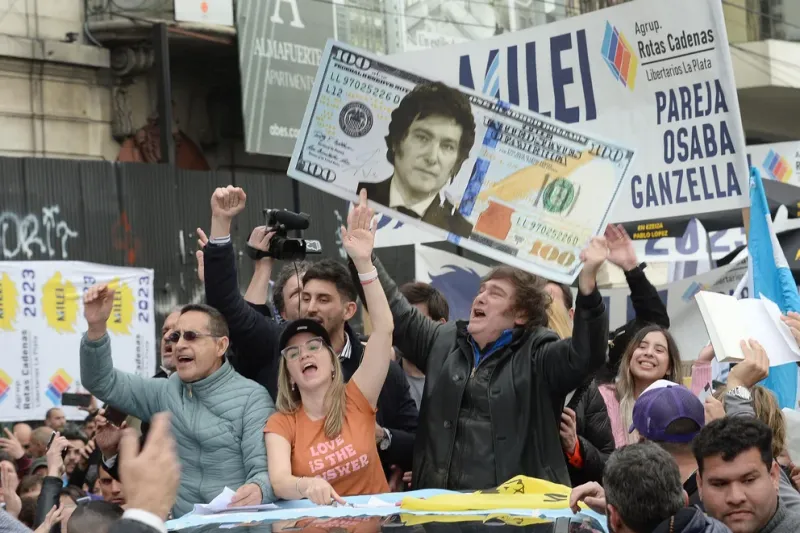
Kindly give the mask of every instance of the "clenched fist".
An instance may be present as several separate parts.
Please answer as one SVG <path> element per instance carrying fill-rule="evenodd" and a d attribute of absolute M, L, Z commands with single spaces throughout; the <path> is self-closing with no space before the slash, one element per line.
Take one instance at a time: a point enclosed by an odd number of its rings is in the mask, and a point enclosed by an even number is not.
<path fill-rule="evenodd" d="M 230 220 L 243 211 L 246 203 L 246 195 L 242 188 L 230 186 L 217 188 L 213 194 L 211 200 L 212 217 Z"/>

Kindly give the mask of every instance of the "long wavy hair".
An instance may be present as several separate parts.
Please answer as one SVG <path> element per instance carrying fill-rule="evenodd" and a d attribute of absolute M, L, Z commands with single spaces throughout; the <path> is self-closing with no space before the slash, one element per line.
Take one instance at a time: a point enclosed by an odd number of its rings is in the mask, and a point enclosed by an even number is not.
<path fill-rule="evenodd" d="M 635 393 L 635 379 L 630 369 L 631 360 L 636 349 L 649 333 L 656 332 L 663 334 L 667 342 L 667 346 L 669 362 L 669 370 L 663 378 L 678 384 L 683 384 L 683 372 L 678 347 L 669 331 L 657 325 L 648 325 L 639 330 L 628 345 L 622 358 L 615 384 L 616 397 L 619 403 L 622 427 L 629 428 L 632 424 L 632 412 L 636 400 Z M 639 433 L 635 431 L 627 435 L 628 444 L 639 442 Z"/>
<path fill-rule="evenodd" d="M 567 310 L 563 302 L 557 299 L 553 299 L 546 309 L 547 321 L 547 327 L 555 332 L 561 340 L 572 337 L 572 324 Z"/>
<path fill-rule="evenodd" d="M 340 435 L 343 426 L 345 414 L 345 386 L 341 362 L 330 346 L 324 345 L 331 357 L 333 372 L 332 380 L 325 395 L 324 404 L 326 411 L 324 422 L 324 431 L 327 439 L 333 439 Z M 299 388 L 293 388 L 285 356 L 281 356 L 281 363 L 279 367 L 278 388 L 276 407 L 279 412 L 287 414 L 295 414 L 302 406 L 301 394 Z"/>

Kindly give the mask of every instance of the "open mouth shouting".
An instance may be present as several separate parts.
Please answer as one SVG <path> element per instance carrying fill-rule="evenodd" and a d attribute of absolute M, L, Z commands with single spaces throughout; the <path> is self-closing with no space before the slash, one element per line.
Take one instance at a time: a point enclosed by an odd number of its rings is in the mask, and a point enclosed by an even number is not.
<path fill-rule="evenodd" d="M 312 361 L 307 361 L 302 368 L 302 372 L 304 376 L 309 377 L 313 377 L 317 372 L 317 365 Z"/>
<path fill-rule="evenodd" d="M 184 366 L 190 364 L 194 361 L 194 357 L 190 355 L 186 354 L 179 354 L 176 359 L 176 364 L 179 366 Z"/>
<path fill-rule="evenodd" d="M 483 318 L 486 316 L 484 311 L 481 309 L 475 308 L 477 309 L 473 309 L 471 318 Z"/>

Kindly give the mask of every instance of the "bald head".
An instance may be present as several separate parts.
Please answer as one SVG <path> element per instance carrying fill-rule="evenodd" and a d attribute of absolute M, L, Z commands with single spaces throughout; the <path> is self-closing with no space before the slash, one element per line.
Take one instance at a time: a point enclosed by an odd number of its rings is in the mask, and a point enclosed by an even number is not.
<path fill-rule="evenodd" d="M 46 453 L 46 448 L 53 431 L 51 428 L 44 426 L 34 429 L 31 435 L 31 439 L 29 448 L 29 452 L 32 458 L 43 457 Z"/>
<path fill-rule="evenodd" d="M 32 430 L 31 426 L 25 423 L 18 423 L 13 426 L 13 433 L 16 439 L 21 443 L 23 447 L 27 450 L 29 446 L 31 438 Z"/>

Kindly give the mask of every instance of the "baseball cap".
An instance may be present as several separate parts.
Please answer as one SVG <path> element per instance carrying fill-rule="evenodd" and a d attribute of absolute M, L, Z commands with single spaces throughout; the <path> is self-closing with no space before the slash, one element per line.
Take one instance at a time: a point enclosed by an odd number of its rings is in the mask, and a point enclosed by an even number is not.
<path fill-rule="evenodd" d="M 34 474 L 35 471 L 40 468 L 48 468 L 46 455 L 38 458 L 33 461 L 29 471 L 30 474 Z"/>
<path fill-rule="evenodd" d="M 632 418 L 633 422 L 628 432 L 636 430 L 646 439 L 658 442 L 685 443 L 691 442 L 698 432 L 705 426 L 705 413 L 703 404 L 690 390 L 683 386 L 672 383 L 671 385 L 648 389 L 639 396 L 634 405 Z M 668 430 L 670 425 L 674 422 L 683 419 L 689 419 L 697 425 L 697 430 L 689 433 L 675 433 Z"/>
<path fill-rule="evenodd" d="M 279 351 L 282 351 L 288 344 L 292 337 L 300 333 L 309 333 L 322 338 L 326 345 L 331 346 L 330 337 L 323 325 L 316 321 L 311 319 L 306 318 L 293 321 L 288 323 L 282 333 L 279 340 Z"/>

